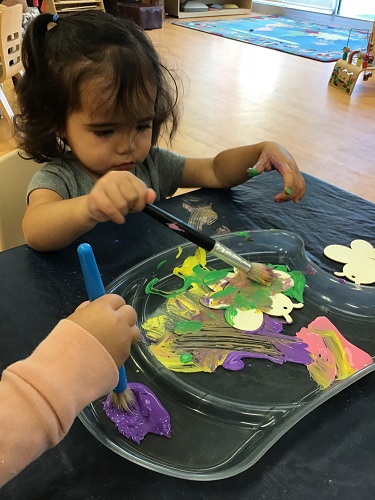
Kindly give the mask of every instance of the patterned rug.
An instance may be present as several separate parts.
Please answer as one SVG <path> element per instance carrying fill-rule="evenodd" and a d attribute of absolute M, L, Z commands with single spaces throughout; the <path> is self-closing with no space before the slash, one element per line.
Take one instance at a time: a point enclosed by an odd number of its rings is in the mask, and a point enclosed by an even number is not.
<path fill-rule="evenodd" d="M 369 34 L 367 30 L 351 30 L 324 25 L 273 15 L 271 16 L 260 16 L 237 19 L 184 22 L 176 22 L 172 24 L 247 43 L 277 50 L 323 62 L 330 62 L 340 60 L 343 54 L 343 47 L 349 46 L 351 50 L 359 50 L 366 51 Z"/>

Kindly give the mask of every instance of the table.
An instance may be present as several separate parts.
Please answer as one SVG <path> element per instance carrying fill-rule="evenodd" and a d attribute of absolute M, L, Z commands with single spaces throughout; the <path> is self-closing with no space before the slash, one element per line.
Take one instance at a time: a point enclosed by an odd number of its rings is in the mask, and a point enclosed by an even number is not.
<path fill-rule="evenodd" d="M 131 463 L 112 452 L 93 437 L 77 418 L 67 437 L 56 447 L 43 455 L 0 491 L 0 499 L 134 499 L 153 498 L 174 499 L 248 498 L 287 499 L 375 498 L 374 454 L 375 446 L 375 373 L 371 373 L 319 407 L 290 430 L 251 468 L 234 477 L 220 481 L 200 482 L 183 480 L 161 475 Z M 42 254 L 23 246 L 0 253 L 0 371 L 13 362 L 28 355 L 49 332 L 60 318 L 70 313 L 86 296 L 76 251 L 79 242 L 89 242 L 93 247 L 105 286 L 128 268 L 164 249 L 181 243 L 181 238 L 141 213 L 129 215 L 124 227 L 109 223 L 101 224 L 64 250 Z M 356 237 L 375 243 L 375 205 L 305 174 L 308 192 L 299 204 L 275 204 L 272 197 L 283 188 L 277 172 L 264 174 L 230 190 L 200 190 L 164 201 L 159 205 L 185 220 L 189 217 L 182 203 L 211 204 L 220 217 L 212 226 L 204 226 L 204 232 L 212 235 L 223 225 L 232 230 L 281 228 L 296 232 L 303 238 L 310 258 L 326 271 L 340 270 L 340 265 L 325 258 L 322 251 L 326 245 L 335 243 L 347 245 Z"/>

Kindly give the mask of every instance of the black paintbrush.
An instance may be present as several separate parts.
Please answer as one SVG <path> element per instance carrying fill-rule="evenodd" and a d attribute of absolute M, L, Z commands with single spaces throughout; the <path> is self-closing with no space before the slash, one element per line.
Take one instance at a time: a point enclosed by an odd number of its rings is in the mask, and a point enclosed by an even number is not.
<path fill-rule="evenodd" d="M 259 284 L 269 286 L 275 277 L 272 269 L 261 263 L 251 263 L 214 239 L 197 230 L 185 222 L 152 204 L 147 204 L 144 209 L 144 212 L 173 231 L 212 254 L 223 261 L 245 273 L 249 279 Z"/>

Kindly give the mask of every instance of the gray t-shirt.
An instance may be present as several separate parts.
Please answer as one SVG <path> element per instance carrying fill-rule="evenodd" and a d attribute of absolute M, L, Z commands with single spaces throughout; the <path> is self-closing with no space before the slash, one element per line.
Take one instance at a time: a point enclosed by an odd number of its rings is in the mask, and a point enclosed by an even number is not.
<path fill-rule="evenodd" d="M 27 199 L 32 191 L 39 188 L 48 189 L 54 191 L 64 199 L 69 199 L 89 194 L 95 182 L 85 171 L 80 168 L 79 164 L 71 152 L 65 154 L 63 159 L 54 160 L 41 168 L 33 177 L 28 187 L 27 194 Z M 143 163 L 138 165 L 133 169 L 132 173 L 144 182 L 149 187 L 153 188 L 157 194 L 157 201 L 173 195 L 180 185 L 183 173 L 185 162 L 185 157 L 161 148 L 152 147 L 147 157 Z"/>

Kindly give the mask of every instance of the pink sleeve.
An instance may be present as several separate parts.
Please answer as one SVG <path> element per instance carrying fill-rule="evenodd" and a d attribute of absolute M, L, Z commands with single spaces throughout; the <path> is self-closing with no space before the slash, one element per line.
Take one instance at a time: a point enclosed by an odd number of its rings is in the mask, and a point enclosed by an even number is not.
<path fill-rule="evenodd" d="M 8 481 L 45 451 L 60 442 L 69 430 L 77 414 L 88 404 L 97 398 L 110 392 L 118 382 L 118 370 L 110 354 L 91 334 L 68 319 L 59 322 L 49 335 L 37 348 L 29 358 L 15 363 L 4 370 L 0 384 L 0 487 Z"/>

